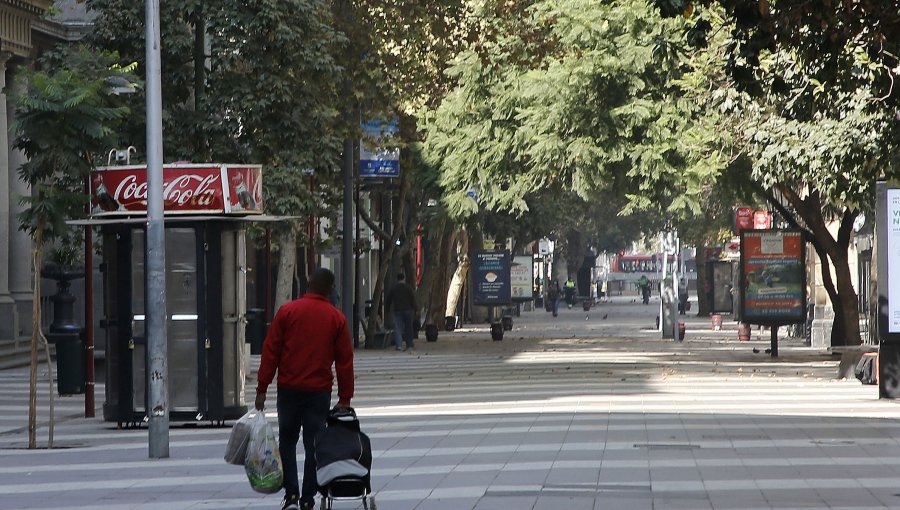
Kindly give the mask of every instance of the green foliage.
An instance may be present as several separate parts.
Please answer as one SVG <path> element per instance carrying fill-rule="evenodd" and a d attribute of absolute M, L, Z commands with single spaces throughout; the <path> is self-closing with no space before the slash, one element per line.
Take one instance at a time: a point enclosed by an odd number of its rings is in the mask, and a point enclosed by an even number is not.
<path fill-rule="evenodd" d="M 619 0 L 600 3 L 580 0 L 516 2 L 517 15 L 484 7 L 481 35 L 454 59 L 448 73 L 457 85 L 428 119 L 425 158 L 441 171 L 444 204 L 456 219 L 512 214 L 523 225 L 533 225 L 533 237 L 576 229 L 584 234 L 586 243 L 602 250 L 617 250 L 644 233 L 655 231 L 676 217 L 690 217 L 706 209 L 710 189 L 727 162 L 712 142 L 718 139 L 714 113 L 704 110 L 691 94 L 694 89 L 684 61 L 692 49 L 681 36 L 684 21 L 662 19 L 642 1 Z"/>
<path fill-rule="evenodd" d="M 197 0 L 168 0 L 161 3 L 160 15 L 163 118 L 163 137 L 164 155 L 167 161 L 208 161 L 210 156 L 205 145 L 206 115 L 197 109 L 195 100 L 194 45 L 194 26 L 202 12 L 203 1 Z M 135 74 L 146 77 L 145 17 L 145 3 L 128 0 L 88 0 L 88 6 L 98 13 L 92 30 L 85 39 L 86 43 L 101 50 L 117 52 L 129 61 L 137 63 Z M 136 146 L 139 154 L 146 154 L 146 121 L 143 105 L 147 102 L 143 91 L 139 90 L 129 101 L 135 113 L 123 127 L 123 144 Z"/>
<path fill-rule="evenodd" d="M 337 127 L 341 106 L 338 91 L 341 84 L 341 69 L 333 56 L 344 39 L 333 27 L 329 2 L 316 0 L 272 3 L 267 1 L 235 2 L 208 2 L 207 19 L 212 51 L 206 107 L 210 117 L 211 146 L 216 157 L 234 161 L 266 164 L 265 185 L 267 211 L 274 214 L 310 215 L 331 210 L 339 189 L 337 181 L 341 142 Z M 310 191 L 306 168 L 315 171 L 317 188 Z"/>
<path fill-rule="evenodd" d="M 26 72 L 17 77 L 22 93 L 14 97 L 17 119 L 13 146 L 23 152 L 28 160 L 18 170 L 19 177 L 31 186 L 32 196 L 19 198 L 26 208 L 20 217 L 20 227 L 34 237 L 42 229 L 42 240 L 48 241 L 66 234 L 65 219 L 83 216 L 88 197 L 83 190 L 96 158 L 118 144 L 118 129 L 130 112 L 123 99 L 115 94 L 109 81 L 114 78 L 135 84 L 134 65 L 120 66 L 117 54 L 92 52 L 83 46 L 66 46 L 43 57 L 40 62 L 42 70 Z"/>

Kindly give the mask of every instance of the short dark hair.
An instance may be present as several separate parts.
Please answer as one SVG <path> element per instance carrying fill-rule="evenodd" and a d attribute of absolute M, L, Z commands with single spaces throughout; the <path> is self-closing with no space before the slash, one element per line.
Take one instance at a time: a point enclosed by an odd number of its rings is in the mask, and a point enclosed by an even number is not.
<path fill-rule="evenodd" d="M 405 274 L 403 273 L 399 273 L 397 274 L 397 278 L 400 282 L 401 281 L 405 280 Z"/>
<path fill-rule="evenodd" d="M 327 296 L 331 294 L 335 280 L 334 274 L 329 270 L 325 268 L 318 268 L 313 271 L 309 278 L 308 289 L 310 292 Z"/>

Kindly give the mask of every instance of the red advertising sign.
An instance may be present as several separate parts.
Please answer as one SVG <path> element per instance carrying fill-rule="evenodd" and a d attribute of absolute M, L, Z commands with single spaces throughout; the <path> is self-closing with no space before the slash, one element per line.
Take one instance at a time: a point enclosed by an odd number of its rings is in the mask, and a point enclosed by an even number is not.
<path fill-rule="evenodd" d="M 763 230 L 772 228 L 772 218 L 771 214 L 767 211 L 762 210 L 758 210 L 753 213 L 753 229 L 758 230 Z"/>
<path fill-rule="evenodd" d="M 751 230 L 742 233 L 741 244 L 741 287 L 743 311 L 742 315 L 744 322 L 756 324 L 787 324 L 804 322 L 806 317 L 806 281 L 803 234 L 799 231 L 789 230 Z"/>
<path fill-rule="evenodd" d="M 187 164 L 171 164 L 163 166 L 163 190 L 164 212 L 168 214 L 233 214 L 238 215 L 263 214 L 261 165 Z M 91 217 L 145 214 L 147 209 L 147 178 L 146 165 L 101 167 L 91 172 Z"/>
<path fill-rule="evenodd" d="M 737 235 L 740 235 L 741 231 L 745 230 L 749 230 L 753 228 L 753 209 L 748 207 L 740 207 L 736 209 L 735 216 L 735 231 Z"/>

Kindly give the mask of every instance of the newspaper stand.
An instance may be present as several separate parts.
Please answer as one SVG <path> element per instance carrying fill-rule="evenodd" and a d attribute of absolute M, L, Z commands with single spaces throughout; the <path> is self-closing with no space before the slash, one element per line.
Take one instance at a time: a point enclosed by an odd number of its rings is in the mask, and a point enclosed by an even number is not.
<path fill-rule="evenodd" d="M 246 308 L 246 256 L 245 229 L 248 221 L 266 221 L 274 218 L 262 216 L 261 166 L 255 165 L 164 165 L 163 178 L 165 213 L 166 311 L 169 415 L 172 421 L 221 423 L 242 416 L 247 410 L 244 393 L 249 350 L 245 342 Z M 92 213 L 88 224 L 99 226 L 102 242 L 103 307 L 100 325 L 106 341 L 106 387 L 103 420 L 134 427 L 146 420 L 147 384 L 147 357 L 144 302 L 145 298 L 146 166 L 117 166 L 96 169 L 91 177 Z"/>

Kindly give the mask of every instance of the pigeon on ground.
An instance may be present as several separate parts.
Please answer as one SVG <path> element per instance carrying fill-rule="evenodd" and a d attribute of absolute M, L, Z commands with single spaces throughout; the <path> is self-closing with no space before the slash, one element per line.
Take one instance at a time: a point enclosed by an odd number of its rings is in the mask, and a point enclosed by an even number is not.
<path fill-rule="evenodd" d="M 607 320 L 608 314 L 604 314 L 602 318 L 603 319 L 605 320 L 606 318 Z"/>

